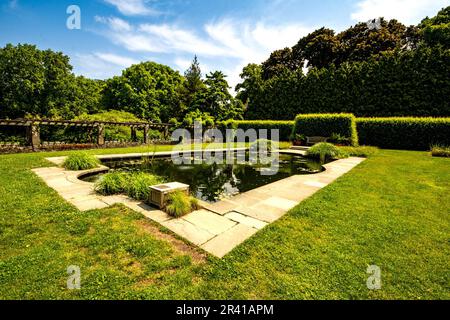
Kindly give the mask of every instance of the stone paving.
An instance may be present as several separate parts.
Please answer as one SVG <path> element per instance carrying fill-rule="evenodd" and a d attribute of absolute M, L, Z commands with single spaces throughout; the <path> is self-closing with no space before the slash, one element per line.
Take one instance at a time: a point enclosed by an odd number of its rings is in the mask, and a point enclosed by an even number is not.
<path fill-rule="evenodd" d="M 233 249 L 270 223 L 276 221 L 301 202 L 354 168 L 366 159 L 352 157 L 335 161 L 324 165 L 326 170 L 320 173 L 311 175 L 297 175 L 278 181 L 212 204 L 201 202 L 202 209 L 177 219 L 171 217 L 162 211 L 123 195 L 109 196 L 102 196 L 95 193 L 94 184 L 82 181 L 77 178 L 87 173 L 107 171 L 109 169 L 103 166 L 94 170 L 78 171 L 67 171 L 60 167 L 38 168 L 32 170 L 62 197 L 67 201 L 82 211 L 105 208 L 117 203 L 123 204 L 131 209 L 141 213 L 146 217 L 160 224 L 211 254 L 221 258 Z M 128 155 L 117 155 L 97 156 L 101 159 L 117 159 L 133 157 L 140 158 L 143 154 Z M 64 161 L 64 157 L 46 159 L 58 165 Z M 304 155 L 303 151 L 295 150 L 286 150 L 281 153 Z M 156 156 L 169 156 L 174 152 L 157 152 Z"/>

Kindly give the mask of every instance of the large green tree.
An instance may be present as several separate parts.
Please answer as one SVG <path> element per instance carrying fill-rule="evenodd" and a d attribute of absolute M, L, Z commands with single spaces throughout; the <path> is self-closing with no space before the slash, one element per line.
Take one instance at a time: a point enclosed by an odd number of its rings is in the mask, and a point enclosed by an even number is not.
<path fill-rule="evenodd" d="M 220 121 L 232 119 L 242 119 L 244 110 L 242 102 L 240 100 L 236 100 L 229 92 L 229 86 L 225 75 L 218 70 L 207 75 L 204 83 L 206 87 L 198 97 L 194 104 L 196 109 L 211 114 L 216 120 Z"/>
<path fill-rule="evenodd" d="M 72 67 L 69 61 L 69 57 L 61 53 L 50 50 L 40 50 L 35 46 L 27 44 L 20 44 L 16 46 L 9 44 L 0 49 L 0 117 L 7 118 L 16 118 L 28 116 L 36 116 L 44 118 L 61 118 L 70 119 L 84 112 L 96 112 L 102 109 L 100 99 L 103 82 L 75 76 L 72 72 Z"/>
<path fill-rule="evenodd" d="M 335 61 L 340 50 L 340 43 L 333 30 L 325 28 L 320 28 L 303 38 L 292 48 L 293 54 L 293 58 L 296 62 L 297 68 L 301 66 L 306 62 L 308 67 L 314 67 L 321 68 L 327 66 Z"/>
<path fill-rule="evenodd" d="M 194 111 L 197 107 L 198 101 L 204 93 L 206 87 L 202 79 L 202 74 L 199 62 L 197 56 L 195 56 L 190 67 L 186 70 L 183 84 L 180 90 L 180 96 L 182 105 L 185 113 L 190 111 Z"/>
<path fill-rule="evenodd" d="M 181 108 L 179 91 L 183 81 L 183 77 L 177 72 L 166 66 L 152 62 L 146 62 L 134 65 L 123 71 L 122 76 L 118 76 L 108 80 L 105 88 L 103 92 L 103 103 L 107 109 L 120 110 L 129 112 L 140 118 L 149 120 L 166 122 L 180 113 Z"/>
<path fill-rule="evenodd" d="M 450 48 L 450 6 L 440 10 L 435 17 L 429 18 L 424 19 L 418 27 L 421 31 L 422 36 L 425 43 L 429 46 L 441 45 L 445 48 Z"/>

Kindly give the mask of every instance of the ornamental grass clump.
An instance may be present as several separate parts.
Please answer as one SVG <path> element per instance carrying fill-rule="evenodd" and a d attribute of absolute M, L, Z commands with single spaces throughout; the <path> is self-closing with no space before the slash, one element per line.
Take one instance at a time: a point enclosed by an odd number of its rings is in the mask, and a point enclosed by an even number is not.
<path fill-rule="evenodd" d="M 127 182 L 129 177 L 129 173 L 116 171 L 115 172 L 111 172 L 104 175 L 98 181 L 95 186 L 95 190 L 99 193 L 106 196 L 118 194 L 125 192 L 125 186 Z"/>
<path fill-rule="evenodd" d="M 436 146 L 432 146 L 432 148 L 431 153 L 433 157 L 450 157 L 450 146 L 446 146 L 434 145 Z"/>
<path fill-rule="evenodd" d="M 125 184 L 125 193 L 130 197 L 137 200 L 148 200 L 150 190 L 149 187 L 160 184 L 164 182 L 160 177 L 148 173 L 140 172 L 132 173 Z"/>
<path fill-rule="evenodd" d="M 100 160 L 95 157 L 84 152 L 77 152 L 68 156 L 65 160 L 63 164 L 63 167 L 67 170 L 75 171 L 92 169 L 98 167 L 100 164 Z"/>
<path fill-rule="evenodd" d="M 177 218 L 181 217 L 194 211 L 199 209 L 199 205 L 198 200 L 192 197 L 181 191 L 177 191 L 168 195 L 167 206 L 166 204 L 165 211 L 171 216 Z"/>
<path fill-rule="evenodd" d="M 307 153 L 307 157 L 318 159 L 323 163 L 328 160 L 344 158 L 348 157 L 348 154 L 336 146 L 332 144 L 328 143 L 319 143 L 308 149 Z"/>
<path fill-rule="evenodd" d="M 160 184 L 164 182 L 162 178 L 145 172 L 124 172 L 117 171 L 108 173 L 102 176 L 100 180 L 96 183 L 95 190 L 99 193 L 103 195 L 125 194 L 134 199 L 139 200 L 147 200 L 149 196 L 149 187 L 151 186 Z"/>

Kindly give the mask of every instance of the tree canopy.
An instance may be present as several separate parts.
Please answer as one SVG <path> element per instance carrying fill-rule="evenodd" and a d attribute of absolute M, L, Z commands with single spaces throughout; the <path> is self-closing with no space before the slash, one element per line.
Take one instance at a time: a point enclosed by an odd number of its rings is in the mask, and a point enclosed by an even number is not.
<path fill-rule="evenodd" d="M 450 108 L 448 100 L 450 86 L 449 71 L 450 19 L 450 6 L 439 12 L 435 17 L 425 19 L 417 26 L 407 27 L 395 20 L 388 21 L 382 18 L 375 20 L 370 23 L 359 23 L 338 34 L 331 29 L 321 28 L 300 39 L 293 48 L 287 48 L 273 52 L 268 60 L 259 65 L 251 64 L 244 68 L 241 76 L 242 82 L 236 86 L 237 96 L 246 106 L 245 119 L 293 119 L 298 113 L 350 112 L 360 116 L 450 116 Z M 306 74 L 303 69 L 305 65 L 309 68 Z"/>

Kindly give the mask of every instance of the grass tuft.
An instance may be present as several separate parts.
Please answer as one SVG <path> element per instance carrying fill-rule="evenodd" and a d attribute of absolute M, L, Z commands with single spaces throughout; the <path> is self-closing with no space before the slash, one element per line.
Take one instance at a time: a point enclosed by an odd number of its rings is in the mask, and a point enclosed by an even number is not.
<path fill-rule="evenodd" d="M 63 164 L 63 167 L 67 170 L 75 171 L 91 169 L 98 167 L 100 164 L 100 160 L 98 159 L 94 156 L 84 152 L 77 152 L 69 155 L 66 159 Z"/>
<path fill-rule="evenodd" d="M 450 157 L 450 146 L 446 146 L 434 145 L 436 146 L 432 146 L 432 148 L 431 153 L 433 157 Z"/>
<path fill-rule="evenodd" d="M 343 158 L 348 157 L 348 154 L 332 144 L 328 143 L 319 143 L 308 149 L 307 153 L 307 157 L 318 159 L 323 163 L 327 160 Z"/>
<path fill-rule="evenodd" d="M 168 196 L 168 203 L 165 210 L 171 216 L 177 218 L 181 217 L 199 208 L 198 200 L 180 191 L 172 193 Z"/>
<path fill-rule="evenodd" d="M 103 175 L 100 180 L 96 183 L 95 190 L 102 195 L 126 194 L 130 197 L 137 200 L 147 200 L 149 195 L 149 186 L 157 185 L 164 182 L 162 178 L 148 173 L 140 172 L 133 173 L 127 172 L 115 171 Z"/>

